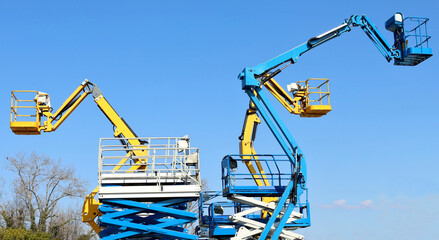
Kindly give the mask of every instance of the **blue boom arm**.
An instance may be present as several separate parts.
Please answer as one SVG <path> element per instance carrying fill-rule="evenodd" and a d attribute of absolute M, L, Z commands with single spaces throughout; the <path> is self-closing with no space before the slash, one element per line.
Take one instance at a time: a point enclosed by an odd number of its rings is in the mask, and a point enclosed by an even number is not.
<path fill-rule="evenodd" d="M 302 54 L 316 47 L 349 31 L 354 27 L 360 27 L 372 41 L 388 62 L 395 60 L 394 65 L 405 65 L 414 66 L 432 56 L 432 52 L 428 45 L 428 41 L 431 37 L 426 34 L 426 26 L 427 18 L 408 18 L 404 19 L 401 13 L 397 13 L 386 22 L 386 29 L 394 33 L 394 45 L 392 46 L 387 42 L 374 24 L 364 15 L 353 15 L 341 25 L 322 34 L 312 38 L 306 42 L 266 62 L 250 68 L 245 68 L 238 77 L 242 82 L 242 89 L 246 92 L 273 134 L 284 152 L 292 163 L 294 167 L 290 182 L 293 186 L 290 193 L 284 194 L 291 194 L 292 203 L 289 207 L 294 207 L 302 194 L 307 191 L 306 182 L 307 175 L 305 158 L 300 148 L 270 102 L 263 90 L 264 83 L 280 73 L 284 68 L 297 62 Z M 275 222 L 272 217 L 261 235 L 260 239 L 264 239 Z M 414 20 L 418 25 L 413 29 L 406 31 L 404 24 L 406 20 L 412 21 Z M 413 37 L 417 40 L 413 47 L 407 47 L 408 43 L 408 37 Z M 283 196 L 278 204 L 280 207 L 284 204 L 286 200 Z M 310 222 L 309 218 L 304 220 L 304 226 L 309 226 Z M 283 219 L 278 226 L 285 224 Z M 423 26 L 425 29 L 424 33 L 420 32 Z M 272 236 L 275 240 L 279 233 Z M 405 35 L 406 32 L 411 35 Z"/>
<path fill-rule="evenodd" d="M 388 62 L 395 60 L 395 65 L 416 65 L 432 56 L 432 52 L 428 45 L 428 41 L 431 37 L 426 34 L 426 25 L 428 18 L 409 17 L 404 19 L 402 13 L 397 13 L 385 22 L 386 29 L 394 33 L 394 45 L 392 46 L 388 43 L 378 29 L 365 15 L 353 15 L 341 25 L 326 32 L 310 39 L 306 42 L 268 61 L 250 68 L 245 68 L 238 77 L 242 82 L 242 88 L 249 96 L 266 122 L 287 155 L 291 157 L 290 159 L 295 163 L 293 156 L 298 154 L 297 149 L 300 153 L 300 149 L 285 126 L 272 107 L 269 101 L 261 91 L 264 83 L 278 74 L 286 67 L 297 62 L 302 54 L 328 41 L 337 37 L 346 32 L 351 31 L 352 27 L 360 27 L 372 41 Z M 417 22 L 417 26 L 409 30 L 405 30 L 405 20 Z M 407 47 L 408 41 L 408 37 L 414 37 L 416 40 L 414 47 Z M 423 26 L 425 28 L 424 32 L 421 31 Z M 405 36 L 406 32 L 411 34 Z"/>
<path fill-rule="evenodd" d="M 306 42 L 266 62 L 251 68 L 245 68 L 239 76 L 242 81 L 242 85 L 243 89 L 254 86 L 260 86 L 262 83 L 280 73 L 286 66 L 296 63 L 301 55 L 319 45 L 337 37 L 346 32 L 348 32 L 354 27 L 360 27 L 372 41 L 388 62 L 395 60 L 395 65 L 416 65 L 433 55 L 428 45 L 429 36 L 421 33 L 422 24 L 426 26 L 427 18 L 415 18 L 419 23 L 417 27 L 406 32 L 420 30 L 415 34 L 405 36 L 404 23 L 406 19 L 403 18 L 401 13 L 397 13 L 386 22 L 386 29 L 393 32 L 395 37 L 395 42 L 393 46 L 388 43 L 375 25 L 371 22 L 367 16 L 363 15 L 354 15 L 344 21 L 345 23 L 318 36 L 311 38 Z M 411 36 L 419 38 L 420 45 L 417 38 L 415 47 L 407 48 L 407 38 Z M 413 17 L 406 18 L 412 21 Z M 286 64 L 281 69 L 279 67 Z"/>
<path fill-rule="evenodd" d="M 353 15 L 339 26 L 315 37 L 300 45 L 268 61 L 250 68 L 245 68 L 238 77 L 242 82 L 242 88 L 251 99 L 250 107 L 246 114 L 256 114 L 249 119 L 247 115 L 240 140 L 240 155 L 228 155 L 222 159 L 222 182 L 223 188 L 222 195 L 233 201 L 234 214 L 229 216 L 223 214 L 224 210 L 217 214 L 214 209 L 222 206 L 211 203 L 210 209 L 214 210 L 200 222 L 200 227 L 209 228 L 209 237 L 226 236 L 238 239 L 259 236 L 259 240 L 287 238 L 293 229 L 307 227 L 311 225 L 307 186 L 307 168 L 304 154 L 270 101 L 264 89 L 268 90 L 289 112 L 304 117 L 320 117 L 332 110 L 327 97 L 327 104 L 322 99 L 329 95 L 329 91 L 326 79 L 313 79 L 326 81 L 317 87 L 308 84 L 308 80 L 289 85 L 288 89 L 292 96 L 279 85 L 273 78 L 288 66 L 297 62 L 302 54 L 316 47 L 349 31 L 354 27 L 360 27 L 372 41 L 388 62 L 394 60 L 394 65 L 416 65 L 433 55 L 428 45 L 428 36 L 426 30 L 427 18 L 403 18 L 401 13 L 397 13 L 386 22 L 386 29 L 393 32 L 395 42 L 392 46 L 387 42 L 373 23 L 365 15 Z M 256 154 L 253 145 L 256 129 L 260 121 L 254 110 L 266 123 L 285 154 Z M 406 31 L 405 22 L 415 22 L 419 24 L 413 29 Z M 238 165 L 246 165 L 250 173 L 242 172 Z M 315 100 L 308 96 L 312 93 L 319 93 L 319 99 Z M 408 48 L 408 36 L 415 45 Z M 320 88 L 326 83 L 326 91 Z M 258 186 L 253 186 L 252 178 Z M 317 88 L 319 92 L 312 92 Z M 258 165 L 257 170 L 253 164 Z M 272 207 L 267 207 L 268 202 Z M 294 221 L 291 216 L 296 216 Z M 302 239 L 298 237 L 293 239 Z"/>

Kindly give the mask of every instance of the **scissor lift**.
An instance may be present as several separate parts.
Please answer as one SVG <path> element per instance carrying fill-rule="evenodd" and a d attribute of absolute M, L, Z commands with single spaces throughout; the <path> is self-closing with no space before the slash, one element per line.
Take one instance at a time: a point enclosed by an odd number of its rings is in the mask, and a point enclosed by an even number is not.
<path fill-rule="evenodd" d="M 120 145 L 118 141 L 125 141 L 130 139 L 108 138 L 100 139 L 99 156 L 99 188 L 98 197 L 101 204 L 99 209 L 102 214 L 99 218 L 98 224 L 102 230 L 99 234 L 102 239 L 119 239 L 128 238 L 155 239 L 199 239 L 196 235 L 190 234 L 183 226 L 198 219 L 197 213 L 187 212 L 187 204 L 198 199 L 200 195 L 201 185 L 199 178 L 199 152 L 197 148 L 191 148 L 189 138 L 185 136 L 181 138 L 174 137 L 164 138 L 138 138 L 138 140 L 146 144 L 136 146 L 130 145 Z M 138 157 L 133 151 L 147 150 L 149 155 Z"/>
<path fill-rule="evenodd" d="M 304 180 L 304 175 L 294 175 L 300 172 L 300 169 L 296 169 L 289 159 L 284 155 L 261 154 L 252 156 L 236 155 L 229 155 L 223 158 L 222 165 L 222 177 L 223 195 L 232 201 L 238 203 L 235 213 L 228 219 L 235 223 L 238 228 L 236 234 L 231 239 L 237 240 L 254 238 L 258 236 L 265 235 L 264 239 L 278 239 L 279 237 L 283 239 L 303 239 L 303 236 L 292 232 L 294 229 L 310 226 L 309 211 L 309 205 L 307 199 L 307 188 L 301 184 Z M 266 171 L 262 174 L 249 173 L 246 167 L 248 160 L 254 163 L 259 162 Z M 254 186 L 254 179 L 258 179 L 268 181 L 270 185 L 262 186 Z M 270 202 L 261 201 L 265 198 L 270 198 L 274 200 Z M 264 216 L 263 211 L 268 212 L 268 216 Z"/>
<path fill-rule="evenodd" d="M 295 175 L 296 169 L 299 172 L 285 155 L 261 154 L 257 155 L 229 155 L 224 157 L 222 161 L 222 196 L 230 201 L 212 201 L 212 196 L 217 197 L 218 194 L 206 193 L 208 197 L 202 197 L 200 209 L 201 221 L 200 226 L 206 228 L 204 235 L 208 234 L 209 238 L 238 240 L 249 239 L 303 239 L 303 236 L 292 231 L 299 228 L 308 227 L 310 223 L 309 206 L 307 198 L 307 188 L 301 184 L 304 180 L 304 175 Z M 255 166 L 257 161 L 265 169 L 264 173 L 249 173 L 247 167 L 249 160 Z M 270 183 L 263 186 L 255 186 L 255 179 Z M 271 203 L 262 200 L 268 198 L 272 199 Z"/>

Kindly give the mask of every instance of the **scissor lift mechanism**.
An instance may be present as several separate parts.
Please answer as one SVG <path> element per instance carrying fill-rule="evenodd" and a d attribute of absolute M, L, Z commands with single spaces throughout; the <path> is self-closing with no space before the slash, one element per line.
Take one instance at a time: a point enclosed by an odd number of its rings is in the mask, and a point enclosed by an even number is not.
<path fill-rule="evenodd" d="M 144 239 L 198 239 L 198 236 L 190 234 L 187 229 L 183 229 L 183 225 L 198 220 L 197 213 L 187 212 L 187 204 L 198 199 L 200 195 L 201 185 L 199 178 L 199 149 L 191 148 L 189 138 L 187 136 L 180 138 L 138 138 L 149 144 L 138 146 L 122 146 L 117 144 L 113 138 L 104 138 L 100 140 L 99 163 L 99 191 L 98 195 L 99 201 L 104 203 L 98 208 L 103 215 L 99 218 L 99 224 L 102 230 L 99 235 L 104 239 L 122 239 L 128 237 L 140 237 Z M 132 171 L 132 167 L 136 165 L 136 156 L 133 152 L 138 150 L 139 148 L 149 152 L 146 163 L 140 163 L 146 167 Z M 120 165 L 121 159 L 125 158 L 128 153 L 130 160 Z M 114 170 L 117 165 L 118 169 Z"/>

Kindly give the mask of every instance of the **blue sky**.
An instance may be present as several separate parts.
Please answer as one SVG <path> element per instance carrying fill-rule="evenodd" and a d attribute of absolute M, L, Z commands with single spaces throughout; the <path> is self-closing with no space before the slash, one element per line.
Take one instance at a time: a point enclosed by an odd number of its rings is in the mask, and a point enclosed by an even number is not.
<path fill-rule="evenodd" d="M 82 177 L 88 180 L 92 191 L 97 181 L 98 138 L 112 136 L 112 127 L 90 98 L 85 100 L 57 131 L 36 136 L 15 136 L 9 129 L 10 91 L 22 89 L 38 90 L 49 93 L 56 109 L 85 78 L 98 85 L 110 103 L 141 137 L 190 135 L 193 146 L 200 147 L 202 174 L 208 181 L 211 189 L 220 189 L 220 161 L 224 155 L 238 152 L 238 141 L 248 101 L 236 77 L 243 68 L 259 64 L 340 24 L 352 14 L 367 14 L 391 43 L 393 35 L 384 29 L 384 21 L 397 11 L 409 16 L 430 16 L 429 33 L 433 36 L 430 43 L 435 54 L 438 46 L 438 3 L 432 0 L 415 3 L 411 1 L 370 1 L 366 2 L 344 1 L 317 1 L 296 3 L 291 1 L 128 1 L 76 1 L 72 2 L 56 1 L 0 1 L 0 28 L 2 32 L 0 43 L 0 65 L 3 81 L 1 91 L 1 157 L 34 151 L 65 160 L 67 166 L 74 166 Z M 311 227 L 302 231 L 308 239 L 439 239 L 439 179 L 436 172 L 439 167 L 438 61 L 436 56 L 415 67 L 397 67 L 387 62 L 360 29 L 356 29 L 305 54 L 299 62 L 278 76 L 277 81 L 282 85 L 314 77 L 329 78 L 333 111 L 320 119 L 303 119 L 289 113 L 276 103 L 278 111 L 307 157 L 312 223 Z M 255 146 L 259 153 L 280 153 L 280 149 L 264 124 L 260 126 Z M 8 175 L 2 166 L 0 173 L 7 181 Z"/>

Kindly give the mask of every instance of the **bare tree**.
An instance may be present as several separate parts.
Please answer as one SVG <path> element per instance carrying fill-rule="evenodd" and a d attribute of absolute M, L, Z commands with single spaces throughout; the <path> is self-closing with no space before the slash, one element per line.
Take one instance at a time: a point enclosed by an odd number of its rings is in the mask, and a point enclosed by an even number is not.
<path fill-rule="evenodd" d="M 27 216 L 26 220 L 31 231 L 36 231 L 47 232 L 52 221 L 56 222 L 56 216 L 59 212 L 59 204 L 61 200 L 75 198 L 83 196 L 85 192 L 85 184 L 76 176 L 73 168 L 63 166 L 60 161 L 56 161 L 46 156 L 33 153 L 29 155 L 23 154 L 18 154 L 13 157 L 7 157 L 7 169 L 14 173 L 16 176 L 13 182 L 15 198 L 14 203 L 22 203 Z"/>
<path fill-rule="evenodd" d="M 72 208 L 63 208 L 65 209 L 58 208 L 55 212 L 54 216 L 50 222 L 49 231 L 52 237 L 65 240 L 75 239 L 75 240 L 79 239 L 84 240 L 95 239 L 96 235 L 94 230 L 88 228 L 81 220 L 81 209 L 79 206 L 75 206 Z"/>
<path fill-rule="evenodd" d="M 1 220 L 0 225 L 4 228 L 25 228 L 26 226 L 26 209 L 24 205 L 21 201 L 16 201 L 16 199 L 12 200 L 4 200 L 0 205 L 0 212 Z"/>

